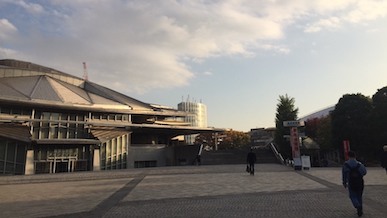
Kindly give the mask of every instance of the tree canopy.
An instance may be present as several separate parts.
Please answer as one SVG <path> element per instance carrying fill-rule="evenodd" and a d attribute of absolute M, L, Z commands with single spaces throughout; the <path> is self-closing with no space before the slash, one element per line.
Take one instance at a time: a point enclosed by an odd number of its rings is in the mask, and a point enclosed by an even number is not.
<path fill-rule="evenodd" d="M 372 97 L 373 111 L 372 111 L 370 120 L 371 122 L 371 128 L 373 135 L 372 135 L 374 140 L 373 141 L 375 146 L 379 146 L 380 147 L 383 145 L 387 144 L 387 87 L 378 90 Z"/>
<path fill-rule="evenodd" d="M 286 94 L 285 96 L 281 95 L 280 95 L 278 100 L 276 116 L 275 123 L 276 123 L 275 142 L 279 149 L 283 157 L 288 158 L 292 157 L 291 156 L 291 151 L 290 142 L 285 139 L 284 136 L 290 134 L 290 132 L 289 128 L 285 128 L 283 125 L 283 121 L 286 121 L 297 120 L 298 112 L 298 108 L 295 108 L 295 99 L 290 97 Z"/>
<path fill-rule="evenodd" d="M 341 152 L 343 150 L 342 145 L 344 140 L 349 140 L 351 149 L 356 151 L 366 156 L 369 151 L 368 147 L 370 144 L 369 135 L 370 133 L 369 128 L 370 124 L 369 120 L 372 109 L 371 99 L 361 94 L 347 94 L 340 98 L 335 107 L 334 111 L 332 113 L 332 135 L 333 143 L 340 148 Z"/>

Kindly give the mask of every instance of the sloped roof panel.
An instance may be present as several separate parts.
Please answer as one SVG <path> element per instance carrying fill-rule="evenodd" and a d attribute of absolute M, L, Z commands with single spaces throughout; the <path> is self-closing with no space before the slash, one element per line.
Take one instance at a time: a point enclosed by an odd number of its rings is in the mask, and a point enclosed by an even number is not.
<path fill-rule="evenodd" d="M 91 129 L 91 132 L 93 136 L 103 143 L 114 138 L 116 138 L 123 135 L 130 134 L 130 131 L 116 130 L 118 129 L 111 128 L 107 128 L 105 129 Z"/>
<path fill-rule="evenodd" d="M 3 137 L 19 141 L 26 142 L 30 142 L 31 140 L 31 135 L 28 127 L 16 124 L 2 124 L 4 123 L 0 124 L 0 137 Z"/>
<path fill-rule="evenodd" d="M 66 83 L 62 81 L 58 81 L 59 83 L 75 93 L 86 100 L 90 102 L 91 102 L 91 100 L 88 94 L 82 87 L 76 86 L 72 84 Z"/>
<path fill-rule="evenodd" d="M 92 103 L 91 102 L 82 97 L 72 90 L 81 88 L 73 86 L 73 89 L 69 89 L 65 86 L 53 79 L 49 78 L 48 79 L 48 80 L 52 86 L 52 87 L 61 98 L 62 99 L 64 103 L 84 104 L 90 105 Z"/>
<path fill-rule="evenodd" d="M 45 76 L 41 76 L 31 96 L 32 99 L 36 99 L 47 100 L 52 101 L 63 102 L 63 101 L 58 95 Z"/>
<path fill-rule="evenodd" d="M 18 77 L 8 78 L 4 78 L 4 82 L 19 92 L 23 93 L 26 96 L 30 96 L 39 79 L 39 76 L 29 76 L 27 77 Z"/>
<path fill-rule="evenodd" d="M 28 100 L 29 98 L 21 93 L 22 92 L 19 92 L 15 89 L 7 85 L 5 85 L 1 80 L 0 83 L 0 90 L 1 96 L 0 98 L 17 99 L 21 99 Z"/>
<path fill-rule="evenodd" d="M 152 109 L 150 105 L 140 101 L 127 96 L 102 86 L 92 83 L 88 82 L 86 83 L 85 84 L 85 90 L 115 101 L 122 103 L 120 104 L 125 104 L 129 106 L 135 110 L 137 109 L 141 110 Z"/>
<path fill-rule="evenodd" d="M 116 101 L 114 101 L 92 93 L 88 93 L 92 102 L 95 104 L 100 104 L 117 105 L 124 105 Z"/>

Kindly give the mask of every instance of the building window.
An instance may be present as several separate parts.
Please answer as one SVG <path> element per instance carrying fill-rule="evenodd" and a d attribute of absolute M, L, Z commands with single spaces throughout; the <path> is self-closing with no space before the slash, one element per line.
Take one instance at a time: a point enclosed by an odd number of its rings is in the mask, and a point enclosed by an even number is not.
<path fill-rule="evenodd" d="M 134 166 L 136 168 L 140 168 L 155 167 L 157 166 L 157 161 L 155 160 L 151 160 L 149 161 L 135 161 Z"/>
<path fill-rule="evenodd" d="M 0 139 L 0 174 L 15 174 L 17 175 L 24 174 L 25 162 L 26 150 L 26 146 L 21 144 L 18 142 L 5 139 Z"/>

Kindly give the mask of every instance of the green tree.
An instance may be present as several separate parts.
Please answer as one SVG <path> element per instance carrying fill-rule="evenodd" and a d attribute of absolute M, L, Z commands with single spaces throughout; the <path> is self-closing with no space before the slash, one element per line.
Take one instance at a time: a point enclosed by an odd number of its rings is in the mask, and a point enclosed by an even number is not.
<path fill-rule="evenodd" d="M 286 94 L 285 96 L 281 95 L 279 97 L 279 102 L 277 105 L 276 119 L 275 120 L 276 125 L 275 138 L 275 142 L 284 158 L 291 158 L 291 151 L 290 142 L 284 138 L 285 135 L 289 135 L 291 130 L 287 127 L 283 127 L 283 121 L 297 120 L 298 112 L 298 108 L 295 108 L 295 99 L 290 97 Z"/>
<path fill-rule="evenodd" d="M 305 122 L 305 135 L 311 138 L 317 143 L 320 145 L 320 150 L 324 151 L 328 151 L 333 149 L 331 139 L 332 138 L 331 131 L 331 118 L 329 114 L 328 116 L 317 118 L 310 119 Z"/>
<path fill-rule="evenodd" d="M 327 151 L 334 150 L 334 148 L 332 145 L 332 134 L 331 121 L 331 117 L 329 114 L 328 116 L 320 118 L 319 124 L 317 129 L 316 138 L 316 142 L 320 145 L 320 149 L 323 151 Z"/>
<path fill-rule="evenodd" d="M 250 144 L 250 135 L 247 133 L 246 133 L 239 131 L 230 130 L 230 131 L 223 132 L 226 137 L 223 138 L 219 145 L 219 149 L 239 148 L 242 147 L 246 146 Z"/>
<path fill-rule="evenodd" d="M 344 150 L 342 145 L 344 140 L 349 140 L 351 149 L 357 152 L 360 157 L 365 157 L 369 155 L 369 151 L 368 147 L 370 143 L 369 142 L 369 118 L 372 110 L 372 106 L 371 99 L 359 93 L 357 94 L 347 94 L 340 98 L 333 111 L 331 115 L 332 117 L 332 138 L 334 145 L 342 151 Z"/>
<path fill-rule="evenodd" d="M 375 155 L 376 155 L 380 152 L 383 145 L 387 144 L 387 87 L 382 87 L 384 88 L 379 89 L 372 97 L 373 110 L 371 114 L 370 122 L 372 134 L 373 143 L 372 147 L 374 151 Z"/>

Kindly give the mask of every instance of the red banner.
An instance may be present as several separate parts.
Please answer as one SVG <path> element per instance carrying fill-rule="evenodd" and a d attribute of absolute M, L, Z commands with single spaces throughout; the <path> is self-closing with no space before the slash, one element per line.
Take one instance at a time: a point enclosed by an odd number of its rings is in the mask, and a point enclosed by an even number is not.
<path fill-rule="evenodd" d="M 298 131 L 297 127 L 291 127 L 291 137 L 290 137 L 292 149 L 293 159 L 296 158 L 300 158 L 300 145 L 299 140 Z"/>

